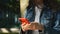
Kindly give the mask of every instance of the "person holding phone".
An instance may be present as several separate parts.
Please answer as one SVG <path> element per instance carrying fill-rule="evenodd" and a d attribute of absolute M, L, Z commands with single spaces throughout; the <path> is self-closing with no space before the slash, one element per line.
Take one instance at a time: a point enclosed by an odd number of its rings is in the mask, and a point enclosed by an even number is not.
<path fill-rule="evenodd" d="M 28 2 L 30 2 L 28 7 L 27 8 L 26 15 L 25 13 L 25 18 L 27 18 L 30 22 L 30 24 L 26 24 L 24 23 L 21 25 L 22 29 L 24 32 L 27 31 L 27 34 L 40 34 L 42 33 L 39 33 L 39 30 L 41 32 L 43 29 L 44 31 L 42 34 L 60 34 L 60 26 L 59 28 L 60 24 L 60 16 L 59 18 L 60 14 L 60 13 L 57 5 L 55 1 L 56 0 L 31 0 Z M 47 3 L 47 1 L 48 1 L 48 2 Z M 30 31 L 29 32 L 29 30 L 30 30 Z"/>

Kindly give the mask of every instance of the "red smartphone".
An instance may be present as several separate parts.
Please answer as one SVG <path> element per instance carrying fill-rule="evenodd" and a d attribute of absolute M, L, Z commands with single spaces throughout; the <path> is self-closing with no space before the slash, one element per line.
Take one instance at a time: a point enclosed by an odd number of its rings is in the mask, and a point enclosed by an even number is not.
<path fill-rule="evenodd" d="M 29 20 L 26 18 L 19 18 L 20 22 L 21 20 L 22 25 L 23 23 L 30 24 Z"/>

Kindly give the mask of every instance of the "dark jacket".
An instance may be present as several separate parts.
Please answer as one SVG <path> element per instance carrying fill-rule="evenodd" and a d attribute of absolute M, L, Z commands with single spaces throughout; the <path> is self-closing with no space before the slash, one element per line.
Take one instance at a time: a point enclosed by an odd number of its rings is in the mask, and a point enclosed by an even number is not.
<path fill-rule="evenodd" d="M 41 20 L 40 18 L 41 25 L 42 23 L 44 26 L 44 34 L 60 34 L 60 10 L 57 10 L 57 12 L 53 12 L 50 8 L 44 6 L 43 10 L 41 11 L 43 12 L 41 17 L 40 15 Z M 35 18 L 34 6 L 33 8 L 33 6 L 31 7 L 27 10 L 25 14 L 25 18 L 26 18 L 31 22 L 33 22 Z M 32 31 L 27 31 L 29 32 L 26 34 L 30 34 L 29 33 L 32 34 Z"/>

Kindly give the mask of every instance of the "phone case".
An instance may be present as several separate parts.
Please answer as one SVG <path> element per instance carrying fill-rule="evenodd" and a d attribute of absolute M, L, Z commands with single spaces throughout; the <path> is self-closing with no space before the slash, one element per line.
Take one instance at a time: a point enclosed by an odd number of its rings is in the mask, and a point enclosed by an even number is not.
<path fill-rule="evenodd" d="M 20 22 L 21 20 L 22 25 L 23 23 L 30 24 L 29 20 L 26 18 L 19 18 Z"/>

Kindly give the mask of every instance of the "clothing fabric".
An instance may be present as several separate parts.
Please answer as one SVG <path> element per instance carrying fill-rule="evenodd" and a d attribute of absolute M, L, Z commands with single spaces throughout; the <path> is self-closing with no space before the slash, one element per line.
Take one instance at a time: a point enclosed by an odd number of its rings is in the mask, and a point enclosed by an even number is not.
<path fill-rule="evenodd" d="M 43 11 L 43 13 L 40 21 L 39 19 L 39 22 L 42 22 L 40 23 L 44 25 L 44 34 L 60 34 L 60 10 L 56 10 L 58 11 L 54 13 L 51 9 L 45 6 L 44 5 Z M 35 20 L 35 16 L 34 7 L 32 6 L 31 5 L 30 10 L 29 8 L 26 12 L 25 18 L 26 18 L 31 22 L 33 22 Z M 28 31 L 28 33 L 26 34 L 31 34 L 32 32 L 33 31 Z"/>
<path fill-rule="evenodd" d="M 39 8 L 35 7 L 35 21 L 33 21 L 39 23 L 39 20 L 40 14 L 42 10 L 43 9 L 37 9 Z M 39 34 L 39 30 L 35 30 L 34 29 L 33 34 Z"/>
<path fill-rule="evenodd" d="M 35 7 L 35 22 L 38 22 L 39 24 L 39 19 L 42 9 L 38 9 L 40 8 Z"/>

